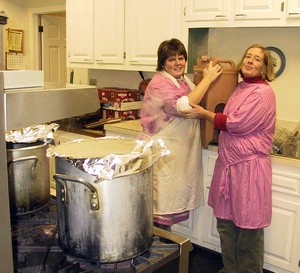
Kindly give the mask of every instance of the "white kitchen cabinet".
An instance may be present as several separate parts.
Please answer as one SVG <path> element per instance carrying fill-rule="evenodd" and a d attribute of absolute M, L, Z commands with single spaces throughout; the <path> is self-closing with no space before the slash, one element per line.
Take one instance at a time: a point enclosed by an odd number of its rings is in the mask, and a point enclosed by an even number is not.
<path fill-rule="evenodd" d="M 66 13 L 67 35 L 67 57 L 68 63 L 93 63 L 94 56 L 93 55 L 94 50 L 93 39 L 93 28 L 94 30 L 93 15 L 94 9 L 93 0 L 66 0 Z"/>
<path fill-rule="evenodd" d="M 193 243 L 198 245 L 202 245 L 202 241 L 203 235 L 204 230 L 201 227 L 203 223 L 203 216 L 205 205 L 203 205 L 190 212 L 189 220 L 184 221 L 176 224 L 172 226 L 172 231 L 185 236 L 189 238 Z"/>
<path fill-rule="evenodd" d="M 235 4 L 235 8 L 234 19 L 236 20 L 263 19 L 263 20 L 268 19 L 280 19 L 281 17 L 281 0 L 253 0 L 249 1 L 245 0 L 235 0 L 234 3 Z"/>
<path fill-rule="evenodd" d="M 300 0 L 288 0 L 287 5 L 287 18 L 291 19 L 294 18 L 300 18 Z"/>
<path fill-rule="evenodd" d="M 180 38 L 181 14 L 181 1 L 165 0 L 166 1 L 155 0 L 151 1 L 143 0 L 67 0 L 67 15 L 71 13 L 67 22 L 67 31 L 71 27 L 70 35 L 68 35 L 68 66 L 90 68 L 128 70 L 155 71 L 157 56 L 157 48 L 162 41 L 173 37 Z M 75 33 L 78 25 L 81 34 Z M 86 20 L 84 28 L 79 25 Z M 78 10 L 82 10 L 80 19 Z M 89 12 L 92 6 L 93 12 Z M 86 6 L 88 6 L 88 10 L 86 13 Z M 79 44 L 75 43 L 77 39 Z"/>
<path fill-rule="evenodd" d="M 292 160 L 285 158 L 272 157 L 272 174 L 273 178 L 272 195 L 272 222 L 270 226 L 265 229 L 265 259 L 264 268 L 277 273 L 299 273 L 300 245 L 300 162 L 296 160 Z M 211 150 L 203 150 L 204 184 L 205 200 L 206 204 L 203 209 L 201 214 L 191 216 L 197 218 L 188 221 L 198 223 L 198 226 L 194 225 L 190 225 L 190 230 L 186 229 L 185 230 L 175 224 L 173 230 L 177 233 L 182 234 L 190 238 L 192 242 L 201 246 L 215 251 L 220 252 L 220 247 L 219 236 L 216 227 L 216 219 L 213 215 L 212 209 L 207 205 L 207 199 L 210 183 L 212 177 L 215 161 L 217 157 L 216 149 Z M 197 233 L 202 237 L 194 238 Z"/>
<path fill-rule="evenodd" d="M 136 71 L 136 68 L 141 66 L 147 68 L 146 66 L 151 66 L 150 70 L 154 71 L 157 63 L 157 49 L 161 42 L 167 39 L 174 38 L 180 38 L 181 10 L 181 1 L 167 0 L 162 1 L 160 0 L 127 0 L 126 21 L 125 19 L 127 28 L 125 32 L 126 42 L 126 58 L 130 66 L 132 66 Z"/>
<path fill-rule="evenodd" d="M 124 27 L 125 15 L 124 11 L 125 7 L 125 3 L 124 0 L 94 0 L 94 50 L 94 62 L 96 65 L 107 64 L 124 64 L 124 50 L 125 38 Z"/>
<path fill-rule="evenodd" d="M 299 232 L 300 228 L 300 166 L 292 166 L 297 164 L 300 165 L 300 162 L 296 160 L 273 157 L 272 166 L 272 183 L 273 181 L 272 190 L 272 222 L 270 226 L 265 229 L 265 260 L 266 268 L 272 271 L 281 273 L 292 272 L 300 272 L 299 264 L 300 256 L 300 236 Z"/>
<path fill-rule="evenodd" d="M 237 0 L 233 1 L 223 0 L 215 0 L 208 3 L 200 0 L 185 0 L 184 4 L 185 18 L 183 22 L 184 28 L 209 27 L 262 27 L 267 26 L 271 27 L 278 26 L 300 26 L 300 0 Z"/>
<path fill-rule="evenodd" d="M 186 21 L 205 21 L 210 20 L 208 21 L 217 20 L 228 20 L 229 18 L 229 5 L 230 1 L 228 0 L 215 0 L 211 1 L 191 0 L 187 0 L 186 5 L 185 11 Z"/>
<path fill-rule="evenodd" d="M 99 64 L 105 63 L 110 64 L 124 64 L 124 9 L 125 5 L 123 0 L 66 0 L 67 38 L 68 66 L 73 67 L 80 67 L 87 68 Z"/>

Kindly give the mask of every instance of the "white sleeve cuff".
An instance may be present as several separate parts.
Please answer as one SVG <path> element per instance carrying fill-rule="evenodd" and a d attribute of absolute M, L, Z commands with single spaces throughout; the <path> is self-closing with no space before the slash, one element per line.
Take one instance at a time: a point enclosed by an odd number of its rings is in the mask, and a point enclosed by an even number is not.
<path fill-rule="evenodd" d="M 183 96 L 177 100 L 177 111 L 178 113 L 182 111 L 192 109 L 192 108 L 189 103 L 189 98 L 187 96 Z"/>

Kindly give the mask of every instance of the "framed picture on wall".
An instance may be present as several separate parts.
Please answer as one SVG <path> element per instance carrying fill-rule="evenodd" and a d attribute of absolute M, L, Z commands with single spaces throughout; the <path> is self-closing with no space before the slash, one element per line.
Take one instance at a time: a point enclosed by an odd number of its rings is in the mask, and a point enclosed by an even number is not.
<path fill-rule="evenodd" d="M 12 52 L 23 53 L 23 30 L 13 29 L 7 29 L 6 32 L 6 45 L 7 47 L 6 51 L 8 52 Z"/>

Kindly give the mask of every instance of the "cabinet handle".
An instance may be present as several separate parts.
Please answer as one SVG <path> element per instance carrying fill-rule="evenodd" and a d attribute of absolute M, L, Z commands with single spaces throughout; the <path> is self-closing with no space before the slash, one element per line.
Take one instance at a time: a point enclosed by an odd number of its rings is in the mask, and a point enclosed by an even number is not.
<path fill-rule="evenodd" d="M 237 14 L 234 16 L 239 17 L 246 17 L 248 15 L 244 14 Z"/>
<path fill-rule="evenodd" d="M 93 60 L 89 59 L 84 59 L 83 61 L 87 62 L 91 62 Z"/>
<path fill-rule="evenodd" d="M 227 17 L 224 15 L 217 15 L 216 14 L 215 19 L 223 19 Z"/>
<path fill-rule="evenodd" d="M 298 17 L 300 17 L 300 13 L 294 12 L 290 12 L 292 13 L 288 13 L 289 16 Z"/>
<path fill-rule="evenodd" d="M 94 61 L 99 62 L 103 62 L 103 60 L 101 59 L 97 59 Z"/>
<path fill-rule="evenodd" d="M 139 61 L 131 60 L 133 61 L 128 61 L 131 63 L 139 63 Z"/>

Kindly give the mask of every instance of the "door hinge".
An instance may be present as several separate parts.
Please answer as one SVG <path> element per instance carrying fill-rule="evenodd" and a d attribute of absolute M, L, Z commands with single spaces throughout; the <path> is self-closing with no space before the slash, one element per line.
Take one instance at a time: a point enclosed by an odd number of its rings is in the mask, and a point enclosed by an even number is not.
<path fill-rule="evenodd" d="M 283 13 L 284 9 L 284 2 L 281 2 L 281 10 Z"/>
<path fill-rule="evenodd" d="M 123 58 L 125 61 L 126 57 L 126 52 L 123 52 Z"/>
<path fill-rule="evenodd" d="M 38 26 L 38 32 L 42 33 L 43 31 L 43 26 Z"/>
<path fill-rule="evenodd" d="M 184 7 L 184 16 L 186 16 L 186 7 Z"/>

